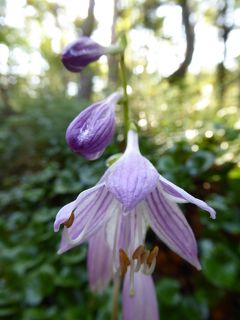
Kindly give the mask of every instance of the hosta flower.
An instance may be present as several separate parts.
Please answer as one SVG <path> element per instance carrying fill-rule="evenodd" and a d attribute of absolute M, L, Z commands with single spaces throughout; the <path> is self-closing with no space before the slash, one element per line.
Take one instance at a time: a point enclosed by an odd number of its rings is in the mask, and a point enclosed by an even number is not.
<path fill-rule="evenodd" d="M 72 43 L 65 48 L 62 54 L 62 62 L 66 68 L 70 71 L 75 72 L 81 72 L 88 64 L 97 60 L 105 53 L 105 48 L 100 45 L 88 37 L 83 36 L 73 43 Z"/>
<path fill-rule="evenodd" d="M 85 241 L 89 241 L 88 267 L 91 288 L 100 292 L 107 284 L 113 274 L 119 271 L 123 277 L 127 273 L 127 280 L 125 280 L 123 296 L 124 310 L 128 310 L 131 303 L 126 297 L 125 291 L 129 291 L 129 298 L 133 306 L 140 303 L 141 299 L 148 293 L 149 296 L 155 297 L 152 287 L 151 278 L 145 279 L 151 275 L 155 267 L 158 250 L 157 247 L 150 251 L 146 250 L 143 245 L 147 229 L 149 225 L 159 238 L 175 252 L 198 269 L 201 269 L 197 254 L 197 244 L 192 231 L 185 217 L 177 205 L 176 202 L 190 202 L 209 212 L 212 218 L 215 218 L 215 211 L 204 202 L 192 196 L 182 189 L 162 177 L 148 160 L 141 155 L 138 144 L 138 137 L 136 132 L 129 130 L 127 147 L 124 153 L 106 172 L 97 185 L 83 192 L 72 202 L 63 207 L 58 213 L 54 225 L 55 232 L 59 230 L 60 225 L 64 224 L 62 240 L 60 246 L 59 253 L 62 253 Z M 152 305 L 153 315 L 148 319 L 155 319 L 155 301 Z M 136 290 L 143 292 L 140 298 Z M 126 315 L 125 319 L 129 319 Z"/>
<path fill-rule="evenodd" d="M 90 106 L 81 112 L 70 124 L 67 129 L 66 134 L 66 140 L 70 148 L 76 153 L 81 155 L 90 160 L 94 160 L 100 156 L 111 141 L 114 134 L 115 128 L 115 106 L 121 95 L 120 93 L 116 92 L 111 95 L 105 99 Z"/>

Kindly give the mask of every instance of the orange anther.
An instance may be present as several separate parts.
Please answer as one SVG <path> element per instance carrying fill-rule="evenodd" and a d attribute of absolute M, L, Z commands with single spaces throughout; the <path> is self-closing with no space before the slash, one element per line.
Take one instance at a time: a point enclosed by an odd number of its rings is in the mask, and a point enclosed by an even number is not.
<path fill-rule="evenodd" d="M 127 268 L 130 264 L 130 260 L 128 256 L 124 250 L 122 249 L 119 250 L 119 254 L 120 270 L 121 276 L 124 276 L 127 271 Z"/>
<path fill-rule="evenodd" d="M 72 225 L 74 221 L 75 215 L 74 217 L 74 213 L 72 210 L 70 217 L 64 222 L 64 226 L 67 226 L 65 227 L 70 228 Z"/>
<path fill-rule="evenodd" d="M 157 246 L 155 246 L 150 253 L 147 259 L 147 264 L 150 266 L 152 263 L 154 259 L 158 255 L 159 249 Z"/>
<path fill-rule="evenodd" d="M 134 252 L 132 255 L 133 260 L 134 259 L 138 259 L 141 258 L 141 257 L 145 250 L 143 245 L 140 245 Z"/>
<path fill-rule="evenodd" d="M 140 258 L 141 262 L 141 263 L 145 263 L 147 260 L 150 253 L 150 251 L 149 250 L 145 250 L 143 254 L 142 254 Z"/>

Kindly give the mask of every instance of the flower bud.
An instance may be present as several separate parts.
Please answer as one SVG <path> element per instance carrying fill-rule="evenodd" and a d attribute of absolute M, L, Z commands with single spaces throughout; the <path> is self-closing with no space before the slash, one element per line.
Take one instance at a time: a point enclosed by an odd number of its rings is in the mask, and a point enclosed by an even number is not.
<path fill-rule="evenodd" d="M 72 72 L 81 72 L 88 64 L 97 60 L 104 54 L 104 47 L 100 46 L 99 44 L 95 42 L 91 39 L 87 37 L 81 37 L 76 41 L 67 46 L 64 50 L 62 54 L 62 62 L 67 69 Z"/>
<path fill-rule="evenodd" d="M 72 121 L 67 129 L 66 134 L 66 139 L 67 143 L 73 152 L 83 156 L 89 160 L 94 160 L 100 157 L 103 152 L 108 145 L 111 141 L 115 130 L 115 106 L 121 95 L 120 93 L 116 92 L 111 95 L 105 99 L 90 106 L 83 111 Z"/>

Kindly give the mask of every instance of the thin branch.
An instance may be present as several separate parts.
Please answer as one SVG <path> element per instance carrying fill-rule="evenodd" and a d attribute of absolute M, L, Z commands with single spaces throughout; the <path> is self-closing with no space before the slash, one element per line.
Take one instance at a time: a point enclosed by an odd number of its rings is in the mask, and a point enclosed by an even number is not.
<path fill-rule="evenodd" d="M 180 0 L 179 3 L 182 9 L 182 22 L 185 30 L 186 40 L 186 50 L 185 57 L 183 61 L 180 65 L 178 69 L 171 75 L 169 76 L 168 81 L 173 82 L 182 77 L 186 74 L 188 66 L 189 66 L 192 60 L 194 49 L 195 36 L 194 31 L 194 25 L 190 18 L 191 14 L 190 8 L 189 7 L 188 0 Z"/>

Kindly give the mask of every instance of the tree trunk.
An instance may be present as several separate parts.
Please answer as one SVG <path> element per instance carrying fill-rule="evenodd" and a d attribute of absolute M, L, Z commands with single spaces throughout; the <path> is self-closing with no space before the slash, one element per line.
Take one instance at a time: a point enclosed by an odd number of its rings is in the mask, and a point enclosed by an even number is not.
<path fill-rule="evenodd" d="M 190 16 L 191 16 L 191 12 L 189 6 L 188 0 L 180 0 L 179 3 L 182 9 L 182 23 L 184 27 L 185 31 L 186 39 L 186 50 L 185 57 L 183 61 L 177 70 L 171 75 L 168 78 L 170 82 L 174 82 L 185 75 L 190 64 L 191 63 L 194 50 L 194 44 L 195 38 L 194 29 L 194 25 L 191 21 Z"/>
<path fill-rule="evenodd" d="M 81 73 L 80 77 L 80 81 L 78 93 L 79 98 L 89 100 L 91 96 L 92 92 L 93 84 L 93 79 L 94 73 L 92 69 L 91 71 L 91 67 L 86 67 Z M 89 0 L 88 16 L 84 22 L 81 29 L 81 35 L 84 36 L 90 37 L 93 31 L 95 22 L 94 11 L 95 4 L 95 0 Z"/>
<path fill-rule="evenodd" d="M 116 57 L 114 56 L 109 55 L 108 58 L 108 64 L 109 68 L 108 75 L 108 81 L 110 86 L 118 81 L 118 61 Z M 116 25 L 118 13 L 118 0 L 114 0 L 114 6 L 112 23 L 111 34 L 111 44 L 115 43 L 116 39 Z"/>
<path fill-rule="evenodd" d="M 226 74 L 225 62 L 227 54 L 227 46 L 226 46 L 229 34 L 233 28 L 233 20 L 229 19 L 229 10 L 231 10 L 229 0 L 223 0 L 225 1 L 221 3 L 219 7 L 218 13 L 217 22 L 219 29 L 219 38 L 222 40 L 224 48 L 222 61 L 218 64 L 217 69 L 216 82 L 217 80 L 217 101 L 219 106 L 223 107 L 225 106 L 225 102 L 227 87 L 226 80 L 227 72 Z"/>

